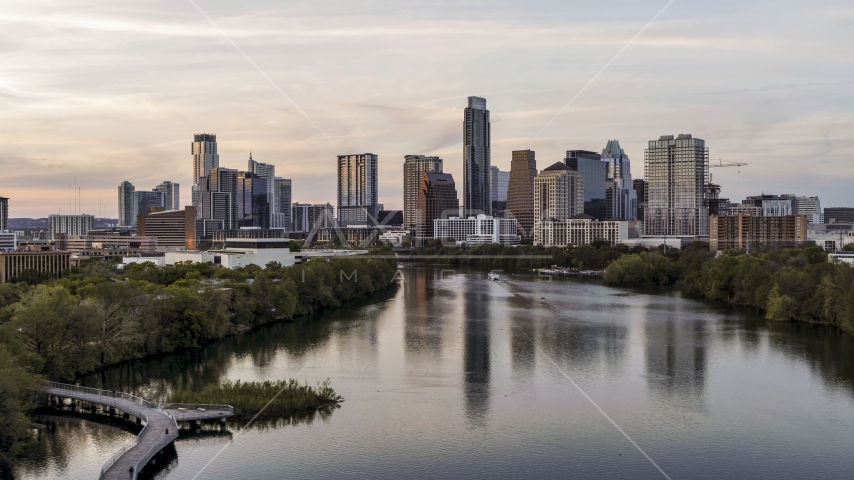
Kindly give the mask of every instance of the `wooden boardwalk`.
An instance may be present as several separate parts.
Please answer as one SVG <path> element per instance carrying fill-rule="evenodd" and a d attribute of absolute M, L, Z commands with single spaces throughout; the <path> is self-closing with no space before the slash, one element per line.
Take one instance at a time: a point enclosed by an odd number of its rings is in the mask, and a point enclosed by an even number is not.
<path fill-rule="evenodd" d="M 223 421 L 227 418 L 233 416 L 233 408 L 226 405 L 157 404 L 129 394 L 121 392 L 95 389 L 51 382 L 44 392 L 48 395 L 60 399 L 66 398 L 113 408 L 135 417 L 146 425 L 136 438 L 128 442 L 106 462 L 102 468 L 100 479 L 136 479 L 139 471 L 161 450 L 177 438 L 179 434 L 178 422 Z"/>

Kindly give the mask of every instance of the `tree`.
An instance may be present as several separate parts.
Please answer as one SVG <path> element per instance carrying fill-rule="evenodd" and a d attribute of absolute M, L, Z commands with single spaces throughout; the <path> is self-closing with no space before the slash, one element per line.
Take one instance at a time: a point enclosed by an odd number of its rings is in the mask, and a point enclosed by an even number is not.
<path fill-rule="evenodd" d="M 69 320 L 76 312 L 77 302 L 64 288 L 40 285 L 24 296 L 20 302 L 14 306 L 14 312 L 10 325 L 17 337 L 29 353 L 35 356 L 36 363 L 40 365 L 40 371 L 52 378 L 65 378 L 70 375 L 70 368 L 66 354 L 69 347 Z"/>
<path fill-rule="evenodd" d="M 84 288 L 81 292 L 86 299 L 86 303 L 97 325 L 99 350 L 99 364 L 103 366 L 117 357 L 115 350 L 119 348 L 121 344 L 131 342 L 135 339 L 139 322 L 137 317 L 138 311 L 131 308 L 132 294 L 127 285 L 123 283 L 106 282 Z"/>

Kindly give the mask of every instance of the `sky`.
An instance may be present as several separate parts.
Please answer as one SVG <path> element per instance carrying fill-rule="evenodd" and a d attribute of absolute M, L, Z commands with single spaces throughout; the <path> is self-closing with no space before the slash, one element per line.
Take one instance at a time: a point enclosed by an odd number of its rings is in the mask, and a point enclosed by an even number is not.
<path fill-rule="evenodd" d="M 255 160 L 276 165 L 276 175 L 293 179 L 294 202 L 336 202 L 336 155 L 371 152 L 379 155 L 379 195 L 386 208 L 402 209 L 402 163 L 406 154 L 439 155 L 461 190 L 463 113 L 469 95 L 484 96 L 491 114 L 492 164 L 508 171 L 512 150 L 533 149 L 540 170 L 562 159 L 569 149 L 601 151 L 609 139 L 618 139 L 632 161 L 632 176 L 642 178 L 644 147 L 660 135 L 688 133 L 705 140 L 712 159 L 749 163 L 741 168 L 712 168 L 713 181 L 722 185 L 722 195 L 736 201 L 761 192 L 819 196 L 823 206 L 854 206 L 854 6 L 848 1 L 696 1 L 682 0 L 524 1 L 271 1 L 263 0 L 79 1 L 7 0 L 0 4 L 0 196 L 10 198 L 10 217 L 39 217 L 73 210 L 69 185 L 79 185 L 80 212 L 116 218 L 118 184 L 127 179 L 139 189 L 150 189 L 166 179 L 180 183 L 182 204 L 190 203 L 192 166 L 191 145 L 193 133 L 216 133 L 221 166 L 245 170 L 250 150 Z M 659 16 L 628 46 L 629 42 L 660 12 Z"/>

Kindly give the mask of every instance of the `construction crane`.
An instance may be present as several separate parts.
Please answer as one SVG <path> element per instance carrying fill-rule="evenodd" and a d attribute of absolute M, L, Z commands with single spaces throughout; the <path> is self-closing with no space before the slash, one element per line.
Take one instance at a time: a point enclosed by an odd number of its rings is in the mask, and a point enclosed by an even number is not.
<path fill-rule="evenodd" d="M 711 159 L 710 162 L 709 168 L 730 167 L 736 167 L 747 166 L 747 163 L 742 163 L 725 161 L 720 159 Z M 712 162 L 718 162 L 717 164 L 711 163 Z"/>

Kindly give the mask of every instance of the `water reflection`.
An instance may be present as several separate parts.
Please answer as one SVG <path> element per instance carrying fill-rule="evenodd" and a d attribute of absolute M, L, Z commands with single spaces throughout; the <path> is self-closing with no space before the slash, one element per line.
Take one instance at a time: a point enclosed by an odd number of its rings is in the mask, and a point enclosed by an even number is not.
<path fill-rule="evenodd" d="M 481 276 L 461 276 L 456 278 L 461 284 L 461 293 L 460 298 L 463 304 L 464 339 L 463 366 L 465 372 L 463 392 L 465 401 L 465 411 L 468 424 L 471 428 L 484 428 L 488 420 L 490 401 L 490 339 L 491 297 L 488 292 L 489 284 L 484 282 Z"/>
<path fill-rule="evenodd" d="M 708 322 L 704 319 L 696 320 L 687 320 L 680 317 L 689 316 L 690 312 L 682 312 L 676 304 L 667 309 L 668 315 L 662 315 L 654 311 L 647 319 L 644 328 L 646 342 L 645 355 L 645 370 L 648 388 L 654 393 L 664 398 L 670 397 L 677 393 L 683 403 L 686 395 L 693 398 L 692 402 L 693 406 L 702 406 L 695 401 L 703 397 L 707 371 L 707 357 L 706 350 Z"/>

